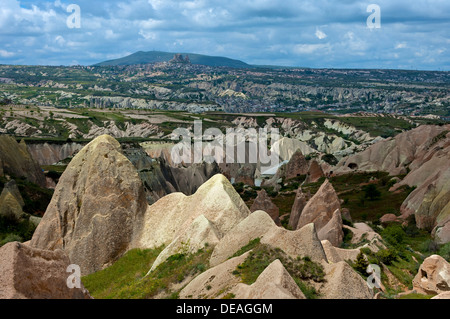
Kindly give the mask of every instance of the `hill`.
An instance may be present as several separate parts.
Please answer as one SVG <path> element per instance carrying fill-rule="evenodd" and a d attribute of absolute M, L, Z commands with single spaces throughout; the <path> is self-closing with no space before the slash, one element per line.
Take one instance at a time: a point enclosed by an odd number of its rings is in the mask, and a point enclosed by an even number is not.
<path fill-rule="evenodd" d="M 157 51 L 152 51 L 146 52 L 140 51 L 122 58 L 101 62 L 94 66 L 110 66 L 131 65 L 152 63 L 161 62 L 167 62 L 171 60 L 176 53 Z M 188 53 L 180 53 L 184 56 L 188 56 L 192 64 L 197 64 L 216 67 L 247 68 L 251 68 L 252 66 L 244 62 L 224 57 L 212 56 Z"/>

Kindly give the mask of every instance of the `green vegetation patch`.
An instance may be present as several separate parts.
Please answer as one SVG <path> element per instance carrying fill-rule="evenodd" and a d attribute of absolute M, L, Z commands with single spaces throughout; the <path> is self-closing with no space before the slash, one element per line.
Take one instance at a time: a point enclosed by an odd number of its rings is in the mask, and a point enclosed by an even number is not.
<path fill-rule="evenodd" d="M 148 299 L 160 294 L 168 298 L 177 298 L 181 287 L 172 292 L 171 288 L 172 284 L 179 284 L 186 278 L 200 273 L 204 271 L 208 268 L 208 263 L 212 250 L 206 247 L 193 254 L 177 254 L 170 257 L 163 263 L 158 266 L 155 270 L 146 276 L 147 273 L 163 248 L 147 250 L 135 249 L 127 252 L 124 256 L 111 266 L 101 271 L 89 275 L 82 278 L 82 282 L 94 298 L 103 299 Z"/>
<path fill-rule="evenodd" d="M 244 248 L 249 246 L 253 247 L 245 261 L 237 267 L 233 274 L 240 277 L 243 283 L 250 285 L 255 282 L 258 277 L 271 263 L 277 259 L 281 261 L 281 262 L 307 298 L 311 299 L 318 298 L 319 294 L 309 282 L 323 282 L 325 277 L 325 273 L 322 265 L 311 260 L 308 256 L 293 258 L 280 249 L 278 248 L 273 248 L 264 244 L 256 244 L 251 242 L 246 246 L 245 246 L 240 250 L 245 250 Z"/>

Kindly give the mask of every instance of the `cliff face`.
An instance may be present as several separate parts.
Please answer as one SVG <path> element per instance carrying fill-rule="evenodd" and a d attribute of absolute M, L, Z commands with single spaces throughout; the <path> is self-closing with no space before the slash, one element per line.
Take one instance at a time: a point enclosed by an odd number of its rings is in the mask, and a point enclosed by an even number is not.
<path fill-rule="evenodd" d="M 24 177 L 29 181 L 34 183 L 42 187 L 46 187 L 46 180 L 41 168 L 36 161 L 34 161 L 25 143 L 24 142 L 18 143 L 12 136 L 0 135 L 0 163 L 2 167 L 0 171 L 4 174 L 12 175 L 16 177 Z"/>
<path fill-rule="evenodd" d="M 132 239 L 135 227 L 143 216 L 147 207 L 145 199 L 144 189 L 135 168 L 123 154 L 119 143 L 110 136 L 101 136 L 86 145 L 72 160 L 58 182 L 53 197 L 41 222 L 33 235 L 30 245 L 37 248 L 50 250 L 63 249 L 67 254 L 71 262 L 80 266 L 83 274 L 88 274 L 99 270 L 115 261 L 125 253 Z"/>
<path fill-rule="evenodd" d="M 406 218 L 411 215 L 415 215 L 417 227 L 432 231 L 439 243 L 450 242 L 450 132 L 450 125 L 437 126 L 425 125 L 400 134 L 393 138 L 378 142 L 362 152 L 343 159 L 338 165 L 336 173 L 356 171 L 387 171 L 392 175 L 407 174 L 402 181 L 393 186 L 392 191 L 404 185 L 417 187 L 405 200 L 401 207 L 402 217 Z"/>
<path fill-rule="evenodd" d="M 59 144 L 49 143 L 34 143 L 28 145 L 28 149 L 33 159 L 41 165 L 52 165 L 73 155 L 80 150 L 81 150 L 84 145 L 79 143 L 69 143 Z"/>

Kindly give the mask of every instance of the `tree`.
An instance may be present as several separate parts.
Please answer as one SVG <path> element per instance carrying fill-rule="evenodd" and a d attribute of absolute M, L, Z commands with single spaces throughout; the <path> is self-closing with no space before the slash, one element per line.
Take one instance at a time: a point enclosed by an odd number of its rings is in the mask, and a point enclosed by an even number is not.
<path fill-rule="evenodd" d="M 369 264 L 363 252 L 361 250 L 358 254 L 354 265 L 354 269 L 362 274 L 362 275 L 367 276 L 368 276 L 367 271 Z"/>
<path fill-rule="evenodd" d="M 380 198 L 381 197 L 381 193 L 378 189 L 375 184 L 370 184 L 365 186 L 364 186 L 363 190 L 365 194 L 364 193 L 364 197 L 370 200 L 375 200 Z"/>

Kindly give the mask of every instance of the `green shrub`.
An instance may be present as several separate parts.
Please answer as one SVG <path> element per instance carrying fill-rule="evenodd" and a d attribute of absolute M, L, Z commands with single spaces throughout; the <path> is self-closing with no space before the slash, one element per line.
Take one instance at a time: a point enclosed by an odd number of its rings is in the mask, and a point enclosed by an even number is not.
<path fill-rule="evenodd" d="M 381 235 L 386 242 L 391 245 L 395 247 L 400 246 L 404 241 L 406 235 L 405 232 L 401 226 L 401 225 L 396 224 L 392 224 L 387 227 L 381 232 Z"/>
<path fill-rule="evenodd" d="M 439 251 L 439 255 L 443 257 L 445 259 L 450 262 L 450 243 L 447 243 L 440 247 Z"/>
<path fill-rule="evenodd" d="M 375 184 L 368 184 L 370 185 L 365 185 L 362 189 L 364 192 L 364 198 L 372 201 L 380 198 L 381 196 L 381 192 L 380 192 Z"/>
<path fill-rule="evenodd" d="M 363 252 L 361 250 L 360 252 L 357 256 L 357 257 L 354 268 L 360 273 L 365 276 L 367 276 L 367 269 L 369 265 L 369 264 Z"/>
<path fill-rule="evenodd" d="M 379 250 L 375 255 L 378 260 L 383 263 L 387 265 L 391 265 L 393 261 L 397 260 L 397 253 L 395 250 L 391 249 L 382 249 L 384 250 Z"/>

